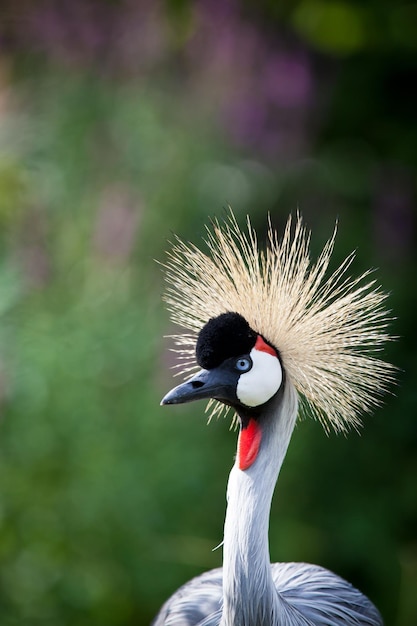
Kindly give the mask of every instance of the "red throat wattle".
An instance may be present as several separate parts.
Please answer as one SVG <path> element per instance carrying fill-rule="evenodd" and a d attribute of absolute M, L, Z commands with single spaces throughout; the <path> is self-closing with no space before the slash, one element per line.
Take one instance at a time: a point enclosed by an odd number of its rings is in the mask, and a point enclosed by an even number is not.
<path fill-rule="evenodd" d="M 239 436 L 237 452 L 239 469 L 244 470 L 248 469 L 253 464 L 257 457 L 261 441 L 262 435 L 261 429 L 255 419 L 250 418 L 249 423 L 241 429 Z"/>

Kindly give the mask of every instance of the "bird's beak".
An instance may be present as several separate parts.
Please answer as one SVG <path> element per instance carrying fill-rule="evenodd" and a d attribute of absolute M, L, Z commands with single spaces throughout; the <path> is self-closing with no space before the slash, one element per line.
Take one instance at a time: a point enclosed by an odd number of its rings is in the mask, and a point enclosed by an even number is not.
<path fill-rule="evenodd" d="M 236 402 L 236 380 L 220 367 L 209 370 L 202 370 L 186 382 L 174 388 L 163 397 L 161 405 L 177 404 L 190 402 L 194 400 L 212 398 L 228 403 Z"/>

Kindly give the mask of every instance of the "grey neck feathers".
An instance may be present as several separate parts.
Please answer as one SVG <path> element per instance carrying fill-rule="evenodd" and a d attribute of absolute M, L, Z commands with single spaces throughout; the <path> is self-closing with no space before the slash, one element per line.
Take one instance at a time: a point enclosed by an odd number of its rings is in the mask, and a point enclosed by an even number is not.
<path fill-rule="evenodd" d="M 242 472 L 235 463 L 230 473 L 227 492 L 227 508 L 224 532 L 223 578 L 223 611 L 221 626 L 269 626 L 284 623 L 285 608 L 276 590 L 271 576 L 268 538 L 269 516 L 272 497 L 280 469 L 283 462 L 296 420 L 298 403 L 297 395 L 291 383 L 287 379 L 284 393 L 268 408 L 268 412 L 262 419 L 262 439 L 257 458 L 251 467 Z"/>

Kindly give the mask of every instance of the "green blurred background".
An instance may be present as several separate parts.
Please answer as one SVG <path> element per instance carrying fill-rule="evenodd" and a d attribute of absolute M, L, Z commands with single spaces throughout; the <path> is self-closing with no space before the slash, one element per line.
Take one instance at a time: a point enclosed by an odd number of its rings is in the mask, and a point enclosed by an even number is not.
<path fill-rule="evenodd" d="M 356 247 L 355 274 L 375 266 L 377 279 L 389 293 L 394 319 L 391 331 L 400 338 L 384 355 L 400 368 L 398 385 L 383 408 L 367 419 L 362 435 L 326 436 L 314 420 L 301 421 L 295 431 L 273 505 L 270 534 L 272 560 L 307 560 L 333 569 L 367 593 L 380 608 L 388 626 L 417 625 L 417 462 L 416 257 L 415 250 L 417 159 L 417 2 L 368 0 L 208 1 L 2 0 L 0 16 L 0 626 L 147 625 L 166 597 L 187 579 L 221 563 L 221 550 L 211 551 L 221 542 L 227 475 L 233 461 L 236 437 L 224 419 L 205 427 L 204 404 L 168 410 L 159 406 L 160 397 L 173 385 L 170 340 L 162 338 L 173 331 L 161 300 L 163 278 L 158 264 L 173 232 L 200 244 L 208 216 L 221 216 L 230 203 L 242 225 L 247 212 L 263 240 L 268 210 L 279 229 L 298 207 L 313 231 L 312 250 L 317 253 L 340 220 L 333 267 Z"/>

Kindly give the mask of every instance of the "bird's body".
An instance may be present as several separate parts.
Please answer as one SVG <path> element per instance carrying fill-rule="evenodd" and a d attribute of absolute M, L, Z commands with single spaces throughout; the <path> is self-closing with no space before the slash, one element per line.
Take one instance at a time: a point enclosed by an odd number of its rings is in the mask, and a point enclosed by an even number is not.
<path fill-rule="evenodd" d="M 271 564 L 271 576 L 281 603 L 281 614 L 278 622 L 273 616 L 265 615 L 267 621 L 236 621 L 231 624 L 248 624 L 255 626 L 261 624 L 291 626 L 381 626 L 382 622 L 380 614 L 368 598 L 343 579 L 326 569 L 312 564 L 287 562 Z M 152 626 L 220 626 L 229 622 L 222 621 L 223 592 L 222 581 L 223 568 L 217 568 L 204 573 L 188 582 L 177 590 L 162 607 Z"/>
<path fill-rule="evenodd" d="M 382 626 L 382 619 L 373 604 L 350 584 L 326 569 L 305 563 L 270 563 L 268 533 L 271 500 L 297 418 L 300 388 L 292 380 L 302 380 L 306 373 L 301 370 L 291 375 L 297 365 L 296 351 L 286 359 L 279 346 L 270 337 L 275 338 L 273 331 L 262 325 L 262 311 L 259 303 L 250 311 L 243 298 L 232 306 L 224 301 L 228 294 L 223 291 L 223 307 L 201 325 L 196 341 L 196 359 L 203 369 L 190 379 L 167 394 L 162 404 L 176 404 L 200 398 L 213 398 L 236 409 L 240 425 L 240 430 L 235 463 L 230 473 L 227 491 L 227 509 L 224 529 L 223 566 L 194 579 L 179 589 L 164 605 L 154 622 L 154 626 L 374 626 Z M 374 338 L 381 333 L 383 315 L 377 306 L 373 327 L 369 330 L 370 310 L 357 305 L 359 319 L 356 333 L 351 342 L 357 348 L 359 333 L 367 331 Z M 265 290 L 273 272 L 267 262 L 264 269 L 249 267 L 250 279 L 266 295 Z M 345 408 L 346 422 L 354 400 L 347 396 L 349 392 L 342 380 L 345 396 L 345 407 L 338 407 L 332 416 L 340 428 L 343 424 L 340 416 Z M 315 399 L 319 406 L 330 402 L 330 398 L 317 397 L 307 380 L 302 390 L 311 404 Z M 361 379 L 361 385 L 369 389 L 377 374 L 385 370 L 379 361 L 369 376 Z M 315 291 L 315 297 L 308 304 L 307 309 L 316 306 L 316 315 L 322 315 L 321 323 L 325 324 L 323 304 Z M 338 295 L 351 305 L 350 312 L 354 313 L 351 282 L 347 294 L 338 287 Z M 294 281 L 298 276 L 290 274 L 288 266 L 277 269 L 288 274 L 287 280 Z M 223 259 L 220 267 L 231 275 L 234 269 Z M 251 240 L 240 239 L 241 249 L 254 244 L 253 233 Z M 178 339 L 180 347 L 191 341 L 188 335 Z M 218 276 L 209 286 L 222 290 Z M 247 323 L 254 310 L 258 317 L 257 323 Z M 335 320 L 342 312 L 339 305 L 324 303 L 336 308 Z M 323 370 L 327 366 L 332 380 L 331 363 L 322 363 Z M 345 358 L 348 352 L 345 335 L 343 349 Z M 237 257 L 239 251 L 236 247 L 230 255 Z M 301 347 L 308 341 L 304 331 Z M 361 363 L 360 359 L 354 364 L 360 369 Z M 318 327 L 310 324 L 311 333 Z M 328 322 L 327 332 L 333 330 Z M 328 296 L 328 289 L 321 292 Z"/>

